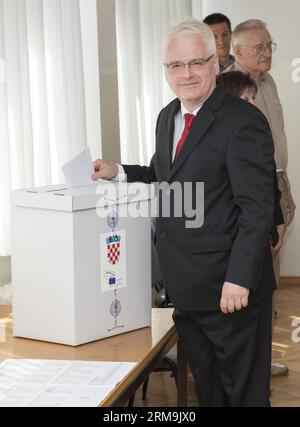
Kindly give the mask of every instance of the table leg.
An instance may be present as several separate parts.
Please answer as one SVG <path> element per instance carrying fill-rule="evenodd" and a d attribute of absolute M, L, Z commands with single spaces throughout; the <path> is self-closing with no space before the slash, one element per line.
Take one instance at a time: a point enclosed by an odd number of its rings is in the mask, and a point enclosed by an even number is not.
<path fill-rule="evenodd" d="M 187 360 L 181 343 L 178 339 L 177 346 L 177 402 L 179 407 L 186 407 L 187 405 L 187 379 L 188 369 Z"/>

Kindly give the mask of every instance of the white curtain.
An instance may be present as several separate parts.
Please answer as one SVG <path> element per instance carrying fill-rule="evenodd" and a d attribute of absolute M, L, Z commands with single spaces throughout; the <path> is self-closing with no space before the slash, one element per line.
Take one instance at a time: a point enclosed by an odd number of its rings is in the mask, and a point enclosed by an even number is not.
<path fill-rule="evenodd" d="M 202 7 L 202 0 L 116 0 L 117 38 L 119 89 L 121 159 L 123 163 L 148 164 L 154 151 L 155 122 L 160 109 L 173 98 L 164 78 L 163 61 L 161 54 L 161 42 L 162 36 L 170 26 L 188 17 L 194 16 L 200 18 Z"/>
<path fill-rule="evenodd" d="M 62 182 L 61 165 L 75 155 L 88 144 L 87 134 L 95 136 L 90 143 L 94 156 L 100 153 L 100 116 L 88 121 L 90 128 L 94 126 L 94 132 L 87 128 L 86 102 L 99 97 L 99 86 L 98 71 L 92 75 L 90 66 L 83 66 L 83 53 L 82 26 L 80 10 L 80 0 L 0 0 L 0 256 L 10 254 L 10 217 L 11 189 L 47 185 Z M 85 83 L 90 80 L 91 75 L 95 76 L 94 92 L 85 93 Z M 86 0 L 90 6 L 94 4 L 95 0 Z M 97 154 L 96 143 L 99 147 Z"/>

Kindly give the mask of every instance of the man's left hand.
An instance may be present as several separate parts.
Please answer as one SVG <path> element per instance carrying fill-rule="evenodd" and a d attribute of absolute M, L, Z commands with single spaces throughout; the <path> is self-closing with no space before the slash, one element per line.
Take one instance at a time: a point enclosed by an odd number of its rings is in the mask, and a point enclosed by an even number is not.
<path fill-rule="evenodd" d="M 248 306 L 249 289 L 245 287 L 234 284 L 229 282 L 225 282 L 223 286 L 221 299 L 220 304 L 221 311 L 225 314 L 232 313 L 237 310 L 238 311 Z"/>
<path fill-rule="evenodd" d="M 287 225 L 290 225 L 292 222 L 294 217 L 296 206 L 292 196 L 291 192 L 289 192 L 288 197 L 286 211 L 286 219 Z"/>
<path fill-rule="evenodd" d="M 278 241 L 276 245 L 271 247 L 272 252 L 275 254 L 280 250 L 283 245 L 285 233 L 286 232 L 286 228 L 285 224 L 279 224 L 281 225 L 277 225 L 278 239 Z"/>

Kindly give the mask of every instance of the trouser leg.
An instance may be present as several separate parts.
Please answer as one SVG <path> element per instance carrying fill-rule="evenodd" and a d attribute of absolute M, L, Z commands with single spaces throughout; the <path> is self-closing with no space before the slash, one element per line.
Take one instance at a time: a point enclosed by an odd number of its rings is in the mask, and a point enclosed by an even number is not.
<path fill-rule="evenodd" d="M 225 333 L 223 337 L 215 340 L 221 376 L 223 380 L 223 385 L 225 389 L 229 406 L 240 407 L 266 407 L 270 405 L 269 399 L 270 389 L 270 373 L 272 342 L 272 299 L 268 298 L 241 311 L 225 317 Z"/>
<path fill-rule="evenodd" d="M 225 315 L 220 312 L 175 312 L 174 321 L 195 378 L 200 404 L 204 406 L 269 406 L 271 350 L 271 328 L 272 308 L 271 297 L 234 314 Z"/>
<path fill-rule="evenodd" d="M 195 384 L 200 406 L 213 407 L 221 407 L 226 406 L 226 397 L 218 370 L 216 358 L 213 345 L 195 321 L 191 312 L 187 312 L 175 310 L 173 316 L 178 335 L 181 341 L 195 380 Z"/>

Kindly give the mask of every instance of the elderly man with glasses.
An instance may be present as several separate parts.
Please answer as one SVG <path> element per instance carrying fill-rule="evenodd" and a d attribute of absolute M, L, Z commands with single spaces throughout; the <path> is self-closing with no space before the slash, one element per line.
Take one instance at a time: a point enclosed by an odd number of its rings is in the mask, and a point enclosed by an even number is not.
<path fill-rule="evenodd" d="M 289 225 L 293 220 L 295 209 L 295 204 L 292 196 L 289 179 L 287 173 L 288 153 L 287 146 L 287 140 L 284 128 L 283 112 L 275 82 L 269 73 L 272 63 L 272 55 L 276 50 L 277 46 L 272 39 L 265 23 L 256 19 L 252 19 L 239 24 L 234 30 L 232 34 L 232 41 L 236 62 L 225 71 L 242 71 L 248 73 L 255 80 L 258 89 L 255 101 L 255 105 L 262 111 L 268 120 L 270 125 L 274 141 L 275 149 L 275 161 L 277 170 L 278 182 L 279 188 L 281 192 L 281 205 L 286 225 Z M 279 269 L 280 265 L 279 256 L 279 250 L 282 243 L 285 231 L 285 225 L 278 225 L 278 236 L 280 244 L 276 246 L 277 250 L 273 251 L 273 262 L 277 285 L 279 280 Z M 283 364 L 272 362 L 272 375 L 286 375 L 289 369 Z"/>
<path fill-rule="evenodd" d="M 225 89 L 216 85 L 216 77 L 220 73 L 214 34 L 207 25 L 195 20 L 187 20 L 170 29 L 164 39 L 163 50 L 166 79 L 176 98 L 161 111 L 157 120 L 155 153 L 149 166 L 131 165 L 119 165 L 100 159 L 94 162 L 95 173 L 92 178 L 121 179 L 126 173 L 128 181 L 156 182 L 172 185 L 173 191 L 160 190 L 156 234 L 156 245 L 165 288 L 175 307 L 173 319 L 194 375 L 201 406 L 269 406 L 269 390 L 270 384 L 272 295 L 275 285 L 271 253 L 268 241 L 274 214 L 274 147 L 270 128 L 264 115 L 252 105 L 226 93 Z M 177 208 L 189 201 L 197 208 L 200 195 L 197 189 L 198 183 L 204 183 L 204 223 L 190 227 L 188 211 L 178 215 Z M 169 214 L 165 214 L 163 205 L 168 199 L 171 203 Z"/>

